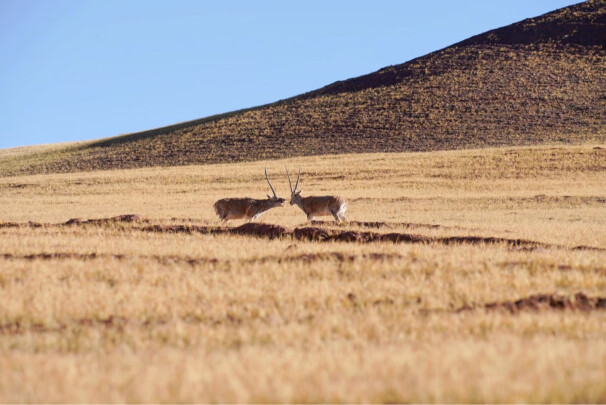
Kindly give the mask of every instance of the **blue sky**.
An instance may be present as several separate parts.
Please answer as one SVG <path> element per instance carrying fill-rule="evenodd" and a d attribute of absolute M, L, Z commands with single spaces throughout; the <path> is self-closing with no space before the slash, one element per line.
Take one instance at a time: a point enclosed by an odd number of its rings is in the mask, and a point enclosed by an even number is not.
<path fill-rule="evenodd" d="M 398 64 L 447 46 L 473 35 L 578 2 L 559 0 L 518 0 L 496 1 L 483 0 L 383 1 L 264 1 L 48 0 L 0 0 L 0 148 L 27 145 L 102 138 L 153 128 L 280 100 L 341 80 L 368 73 L 389 65 Z"/>

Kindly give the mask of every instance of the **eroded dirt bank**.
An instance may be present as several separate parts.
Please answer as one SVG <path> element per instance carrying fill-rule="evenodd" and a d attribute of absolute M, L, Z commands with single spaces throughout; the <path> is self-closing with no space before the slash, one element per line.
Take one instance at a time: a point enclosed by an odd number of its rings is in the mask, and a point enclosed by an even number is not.
<path fill-rule="evenodd" d="M 32 222 L 22 223 L 16 223 L 12 222 L 0 223 L 0 228 L 28 227 L 32 228 L 49 227 L 96 226 L 124 226 L 131 230 L 143 232 L 170 233 L 230 234 L 243 235 L 269 239 L 282 238 L 290 238 L 303 241 L 372 243 L 377 242 L 440 244 L 448 245 L 467 244 L 473 245 L 494 244 L 501 244 L 512 248 L 532 250 L 537 249 L 563 249 L 605 251 L 603 248 L 587 246 L 568 247 L 531 240 L 488 236 L 477 236 L 467 235 L 439 237 L 419 234 L 395 232 L 387 233 L 341 229 L 316 226 L 307 226 L 292 228 L 271 224 L 250 222 L 236 227 L 186 224 L 156 224 L 135 214 L 127 214 L 114 217 L 84 220 L 77 217 L 60 224 L 44 224 Z M 381 227 L 380 223 L 372 223 L 369 227 Z M 315 224 L 329 224 L 325 222 L 316 222 Z"/>

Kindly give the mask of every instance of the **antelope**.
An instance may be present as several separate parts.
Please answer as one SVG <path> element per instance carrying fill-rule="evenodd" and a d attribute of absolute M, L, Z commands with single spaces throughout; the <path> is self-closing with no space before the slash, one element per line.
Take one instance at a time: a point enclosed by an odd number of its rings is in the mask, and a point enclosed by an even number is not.
<path fill-rule="evenodd" d="M 219 217 L 222 222 L 226 223 L 232 219 L 238 219 L 245 218 L 249 222 L 254 220 L 267 211 L 276 207 L 282 207 L 286 199 L 278 197 L 268 177 L 266 167 L 265 169 L 265 177 L 273 193 L 273 197 L 267 194 L 268 199 L 238 198 L 226 198 L 218 200 L 214 205 L 215 212 Z"/>
<path fill-rule="evenodd" d="M 301 197 L 301 190 L 297 190 L 300 178 L 301 171 L 300 167 L 297 180 L 294 189 L 293 189 L 290 177 L 287 168 L 285 168 L 288 178 L 291 194 L 290 205 L 297 205 L 306 214 L 309 221 L 313 221 L 316 216 L 325 216 L 332 215 L 338 223 L 345 221 L 345 213 L 347 206 L 347 201 L 338 196 L 315 196 Z"/>

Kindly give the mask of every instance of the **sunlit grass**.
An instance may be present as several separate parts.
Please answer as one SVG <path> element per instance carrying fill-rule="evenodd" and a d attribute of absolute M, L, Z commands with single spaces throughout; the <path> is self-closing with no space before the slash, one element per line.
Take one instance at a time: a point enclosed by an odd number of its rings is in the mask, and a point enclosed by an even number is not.
<path fill-rule="evenodd" d="M 487 304 L 543 294 L 606 296 L 606 251 L 606 162 L 602 145 L 518 148 L 407 154 L 375 154 L 314 157 L 280 161 L 0 178 L 0 402 L 603 402 L 606 398 L 606 311 L 547 310 L 515 314 L 482 309 Z M 403 232 L 434 236 L 471 235 L 528 239 L 553 244 L 554 248 L 518 249 L 502 244 L 421 244 L 308 242 L 286 237 L 273 240 L 246 236 L 149 232 L 139 222 L 57 226 L 71 218 L 102 218 L 133 212 L 157 225 L 185 224 L 219 226 L 211 204 L 220 197 L 243 196 L 262 198 L 269 190 L 262 171 L 266 165 L 278 195 L 289 198 L 284 165 L 302 168 L 302 195 L 335 193 L 349 200 L 349 220 L 386 222 L 374 232 Z M 307 224 L 300 209 L 288 205 L 268 212 L 261 221 L 293 227 Z M 369 230 L 351 223 L 338 229 Z M 573 250 L 579 244 L 603 250 Z M 28 225 L 28 221 L 50 225 L 38 227 Z M 458 313 L 464 306 L 478 309 Z"/>

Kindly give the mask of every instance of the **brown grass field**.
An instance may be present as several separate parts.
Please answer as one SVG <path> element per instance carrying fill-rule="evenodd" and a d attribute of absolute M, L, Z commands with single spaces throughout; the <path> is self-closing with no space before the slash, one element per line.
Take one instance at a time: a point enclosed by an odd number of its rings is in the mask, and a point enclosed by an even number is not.
<path fill-rule="evenodd" d="M 0 402 L 493 402 L 606 402 L 606 145 L 593 144 L 411 153 L 337 155 L 257 162 L 10 177 L 0 177 Z M 325 221 L 309 225 L 300 209 L 289 205 L 267 212 L 258 222 L 281 225 L 288 231 L 274 238 L 233 233 L 242 220 L 225 227 L 218 222 L 211 204 L 221 197 L 248 196 L 262 198 L 269 192 L 262 169 L 266 166 L 279 196 L 289 198 L 284 164 L 294 171 L 301 165 L 303 195 L 333 193 L 348 199 L 348 224 L 340 227 Z M 398 241 L 336 241 L 323 236 L 310 241 L 296 236 L 301 229 L 312 226 L 326 236 L 400 234 Z"/>

